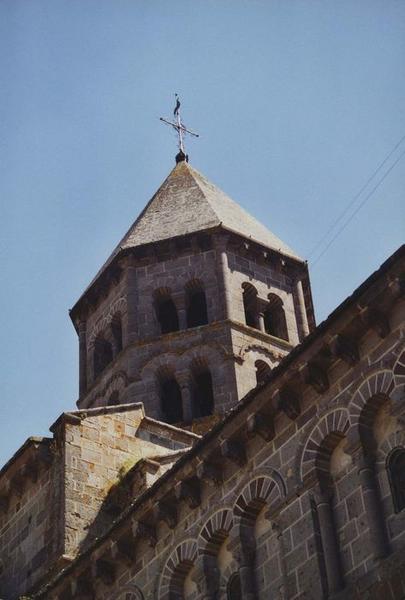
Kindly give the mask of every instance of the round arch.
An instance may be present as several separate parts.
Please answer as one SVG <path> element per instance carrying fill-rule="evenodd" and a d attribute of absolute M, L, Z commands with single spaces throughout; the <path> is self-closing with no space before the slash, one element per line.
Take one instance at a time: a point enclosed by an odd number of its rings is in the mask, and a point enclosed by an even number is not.
<path fill-rule="evenodd" d="M 179 544 L 170 554 L 163 568 L 159 586 L 158 598 L 161 600 L 170 600 L 172 594 L 177 594 L 180 596 L 184 582 L 188 574 L 195 564 L 197 556 L 197 542 L 193 539 L 188 539 Z"/>
<path fill-rule="evenodd" d="M 298 466 L 299 474 L 298 476 L 301 483 L 316 472 L 317 466 L 316 462 L 323 443 L 328 437 L 331 441 L 333 436 L 339 435 L 346 436 L 350 428 L 350 422 L 348 409 L 342 408 L 338 408 L 327 413 L 321 419 L 311 430 L 307 436 L 300 456 Z"/>
<path fill-rule="evenodd" d="M 260 475 L 247 482 L 235 501 L 233 510 L 235 519 L 237 523 L 244 519 L 249 521 L 254 520 L 264 505 L 271 505 L 282 498 L 284 494 L 280 487 L 279 482 L 273 477 L 264 475 Z"/>

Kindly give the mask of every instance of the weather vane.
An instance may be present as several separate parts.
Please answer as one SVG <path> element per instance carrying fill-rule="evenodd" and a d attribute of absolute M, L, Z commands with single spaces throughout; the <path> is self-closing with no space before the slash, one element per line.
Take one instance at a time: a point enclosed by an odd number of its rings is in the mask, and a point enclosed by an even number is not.
<path fill-rule="evenodd" d="M 178 138 L 178 142 L 179 152 L 176 157 L 176 162 L 178 163 L 184 161 L 188 162 L 188 155 L 186 155 L 184 145 L 184 138 L 186 134 L 188 134 L 194 137 L 199 137 L 198 134 L 186 128 L 185 124 L 181 122 L 180 107 L 181 105 L 178 94 L 175 95 L 176 104 L 173 113 L 175 120 L 171 121 L 161 117 L 160 120 L 169 125 L 177 132 Z"/>

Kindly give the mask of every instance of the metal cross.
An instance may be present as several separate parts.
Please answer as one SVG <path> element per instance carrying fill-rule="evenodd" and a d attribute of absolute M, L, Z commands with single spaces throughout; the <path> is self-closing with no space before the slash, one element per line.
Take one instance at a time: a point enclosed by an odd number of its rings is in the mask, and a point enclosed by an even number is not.
<path fill-rule="evenodd" d="M 180 102 L 178 94 L 175 94 L 176 104 L 173 113 L 175 120 L 171 121 L 161 117 L 160 120 L 169 125 L 177 132 L 178 136 L 178 140 L 179 154 L 186 156 L 184 146 L 184 138 L 186 134 L 188 134 L 194 137 L 199 137 L 198 134 L 186 128 L 183 122 L 182 124 L 180 113 Z"/>

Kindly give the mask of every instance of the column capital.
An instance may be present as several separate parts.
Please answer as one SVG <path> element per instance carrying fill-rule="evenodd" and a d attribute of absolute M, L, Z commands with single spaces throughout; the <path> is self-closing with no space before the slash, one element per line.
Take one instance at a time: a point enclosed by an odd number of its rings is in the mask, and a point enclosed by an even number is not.
<path fill-rule="evenodd" d="M 176 379 L 181 389 L 190 389 L 191 385 L 191 381 L 192 381 L 190 373 L 185 371 L 178 371 L 180 372 L 176 372 Z"/>
<path fill-rule="evenodd" d="M 311 490 L 311 494 L 314 500 L 317 507 L 327 504 L 329 507 L 331 501 L 333 497 L 333 492 L 330 488 L 326 488 L 326 489 L 322 487 L 318 484 Z"/>
<path fill-rule="evenodd" d="M 356 461 L 357 462 L 358 470 L 359 473 L 368 471 L 374 474 L 375 468 L 375 462 L 373 458 L 369 455 L 365 454 L 363 453 L 359 454 Z"/>

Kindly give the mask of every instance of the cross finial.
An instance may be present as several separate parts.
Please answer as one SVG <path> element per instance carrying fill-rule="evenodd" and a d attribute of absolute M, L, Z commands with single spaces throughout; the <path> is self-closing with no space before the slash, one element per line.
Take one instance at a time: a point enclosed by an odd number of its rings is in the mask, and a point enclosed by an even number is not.
<path fill-rule="evenodd" d="M 185 152 L 184 143 L 184 138 L 186 134 L 188 134 L 194 137 L 199 137 L 198 134 L 186 128 L 184 124 L 181 120 L 180 109 L 181 103 L 178 94 L 175 94 L 175 100 L 176 104 L 173 112 L 174 120 L 170 121 L 166 119 L 161 117 L 160 120 L 169 125 L 177 132 L 178 138 L 178 145 L 179 151 L 175 158 L 177 163 L 184 161 L 188 162 L 188 156 Z"/>

